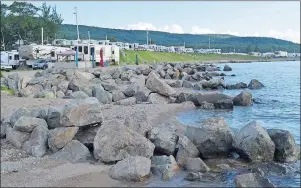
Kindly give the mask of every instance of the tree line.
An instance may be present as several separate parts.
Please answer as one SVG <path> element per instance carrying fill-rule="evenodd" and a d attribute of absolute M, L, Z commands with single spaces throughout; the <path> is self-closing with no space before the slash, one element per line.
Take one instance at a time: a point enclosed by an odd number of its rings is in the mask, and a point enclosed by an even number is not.
<path fill-rule="evenodd" d="M 30 42 L 41 43 L 41 29 L 43 26 L 44 38 L 44 43 L 51 42 L 55 38 L 63 19 L 60 14 L 57 13 L 56 6 L 51 6 L 44 3 L 39 7 L 35 6 L 28 2 L 18 2 L 14 1 L 11 5 L 1 4 L 1 30 L 0 34 L 1 42 L 1 50 L 10 50 L 14 48 L 15 42 L 19 40 L 24 42 L 24 44 L 28 44 Z"/>

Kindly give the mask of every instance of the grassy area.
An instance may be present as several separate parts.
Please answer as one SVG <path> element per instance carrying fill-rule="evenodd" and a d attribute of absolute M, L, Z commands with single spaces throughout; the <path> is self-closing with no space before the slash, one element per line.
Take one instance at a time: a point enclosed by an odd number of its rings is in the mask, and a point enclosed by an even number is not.
<path fill-rule="evenodd" d="M 4 86 L 1 86 L 1 91 L 7 92 L 11 95 L 14 95 L 16 93 L 12 90 L 11 90 Z"/>
<path fill-rule="evenodd" d="M 182 54 L 172 53 L 162 52 L 140 51 L 134 51 L 128 50 L 123 52 L 125 53 L 125 57 L 124 58 L 121 52 L 120 55 L 120 63 L 123 64 L 127 63 L 128 64 L 134 64 L 136 60 L 136 54 L 138 54 L 138 57 L 139 63 L 145 62 L 146 63 L 151 63 L 156 62 L 160 62 L 164 61 L 169 62 L 198 62 L 205 61 L 226 60 L 259 60 L 260 58 L 254 56 L 244 55 L 235 55 L 213 54 Z"/>

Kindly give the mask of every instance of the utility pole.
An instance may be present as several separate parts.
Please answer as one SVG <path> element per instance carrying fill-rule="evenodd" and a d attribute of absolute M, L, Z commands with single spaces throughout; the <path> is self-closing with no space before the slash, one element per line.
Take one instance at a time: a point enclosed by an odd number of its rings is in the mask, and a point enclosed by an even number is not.
<path fill-rule="evenodd" d="M 106 41 L 107 39 L 107 34 L 106 36 Z"/>
<path fill-rule="evenodd" d="M 91 43 L 90 38 L 90 32 L 88 30 L 88 34 L 89 44 Z"/>
<path fill-rule="evenodd" d="M 209 50 L 210 48 L 210 37 L 209 39 Z"/>
<path fill-rule="evenodd" d="M 43 26 L 41 29 L 41 42 L 42 44 L 41 45 L 43 46 Z M 20 39 L 19 38 L 19 40 L 20 40 Z"/>
<path fill-rule="evenodd" d="M 76 19 L 77 31 L 77 39 L 79 42 L 79 31 L 78 24 L 78 20 L 77 13 L 78 15 L 77 11 L 77 7 L 74 7 L 75 11 L 74 14 L 76 15 Z"/>
<path fill-rule="evenodd" d="M 185 41 L 184 43 L 184 49 L 185 47 Z"/>
<path fill-rule="evenodd" d="M 149 42 L 148 40 L 149 36 L 148 29 L 146 29 L 146 33 L 147 43 L 148 46 Z"/>

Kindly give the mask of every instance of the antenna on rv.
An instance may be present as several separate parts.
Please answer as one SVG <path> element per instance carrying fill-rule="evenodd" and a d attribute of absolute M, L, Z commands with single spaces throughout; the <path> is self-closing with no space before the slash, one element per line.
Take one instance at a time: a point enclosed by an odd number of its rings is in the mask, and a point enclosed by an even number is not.
<path fill-rule="evenodd" d="M 43 26 L 41 29 L 41 35 L 42 39 L 41 37 L 42 42 L 41 40 L 43 46 Z"/>

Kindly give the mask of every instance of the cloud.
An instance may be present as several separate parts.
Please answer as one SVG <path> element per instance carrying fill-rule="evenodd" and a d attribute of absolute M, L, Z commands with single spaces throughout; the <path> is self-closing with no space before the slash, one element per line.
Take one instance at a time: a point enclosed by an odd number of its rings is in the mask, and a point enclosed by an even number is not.
<path fill-rule="evenodd" d="M 192 26 L 191 31 L 190 33 L 193 34 L 215 34 L 216 32 L 208 28 L 202 28 L 198 26 Z"/>
<path fill-rule="evenodd" d="M 300 31 L 296 31 L 292 29 L 288 29 L 288 30 L 282 32 L 274 30 L 275 29 L 271 29 L 268 33 L 268 36 L 280 39 L 289 40 L 300 44 Z"/>

